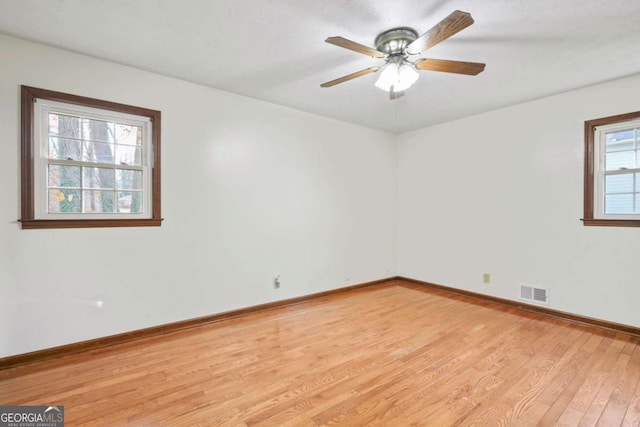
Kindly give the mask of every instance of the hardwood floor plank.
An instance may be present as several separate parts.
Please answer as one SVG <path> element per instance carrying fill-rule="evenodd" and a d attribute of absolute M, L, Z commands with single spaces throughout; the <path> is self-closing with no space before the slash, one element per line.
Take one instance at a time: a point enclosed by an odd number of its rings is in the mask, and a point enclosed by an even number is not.
<path fill-rule="evenodd" d="M 622 352 L 624 345 L 623 340 L 617 340 L 614 344 L 618 350 L 612 354 L 611 367 L 605 370 L 605 375 L 599 388 L 593 399 L 590 403 L 580 421 L 579 426 L 596 426 L 607 403 L 615 387 L 615 384 L 624 373 L 630 357 Z"/>
<path fill-rule="evenodd" d="M 600 361 L 602 356 L 608 347 L 608 343 L 604 337 L 595 335 L 591 335 L 588 342 L 580 350 L 584 358 L 581 362 L 577 360 L 569 366 L 570 374 L 567 375 L 567 384 L 560 394 L 554 399 L 549 409 L 540 421 L 541 425 L 563 425 L 566 421 L 560 423 L 560 418 L 563 414 L 568 406 L 573 400 L 586 382 L 587 376 L 596 364 Z M 580 420 L 574 420 L 574 426 Z"/>
<path fill-rule="evenodd" d="M 585 326 L 465 296 L 406 284 L 376 287 L 255 314 L 111 347 L 0 371 L 0 401 L 4 404 L 64 404 L 68 426 L 143 425 L 200 426 L 466 426 L 637 425 L 640 420 L 640 338 Z"/>
<path fill-rule="evenodd" d="M 607 368 L 616 361 L 611 357 L 619 351 L 614 344 L 615 332 L 607 332 L 603 337 L 593 357 L 593 363 L 589 368 L 583 372 L 584 381 L 564 410 L 557 422 L 559 426 L 575 426 L 579 424 L 590 404 L 596 396 L 600 387 L 609 374 Z"/>
<path fill-rule="evenodd" d="M 631 353 L 628 365 L 622 375 L 618 377 L 613 391 L 598 421 L 598 425 L 605 426 L 620 425 L 627 411 L 627 409 L 632 403 L 632 397 L 638 385 L 640 377 L 640 351 L 637 338 L 630 341 L 634 346 L 630 349 Z M 628 350 L 628 345 L 624 347 Z"/>
<path fill-rule="evenodd" d="M 517 348 L 510 351 L 517 356 L 514 364 L 506 364 L 496 370 L 496 374 L 502 381 L 501 385 L 485 397 L 485 402 L 489 399 L 495 399 L 493 404 L 479 406 L 470 411 L 465 417 L 458 422 L 462 425 L 496 425 L 500 424 L 515 425 L 517 418 L 511 411 L 541 375 L 541 363 L 548 365 L 546 356 L 553 350 L 565 332 L 562 327 L 553 328 L 546 324 L 541 332 L 538 326 L 534 320 L 529 329 L 535 332 L 538 337 L 535 341 L 529 339 L 521 342 Z"/>
<path fill-rule="evenodd" d="M 640 381 L 637 386 L 633 396 L 631 399 L 621 425 L 625 427 L 633 427 L 640 426 Z"/>

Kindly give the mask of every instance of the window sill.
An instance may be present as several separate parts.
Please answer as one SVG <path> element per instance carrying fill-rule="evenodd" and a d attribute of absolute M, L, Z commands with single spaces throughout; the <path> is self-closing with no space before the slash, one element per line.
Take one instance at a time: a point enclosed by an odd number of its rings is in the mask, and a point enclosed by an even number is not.
<path fill-rule="evenodd" d="M 101 219 L 71 220 L 53 220 L 25 219 L 19 220 L 22 229 L 43 229 L 66 228 L 91 228 L 114 227 L 130 227 L 153 226 L 160 226 L 164 219 L 151 218 L 149 219 Z"/>
<path fill-rule="evenodd" d="M 604 219 L 600 219 L 586 218 L 581 220 L 584 226 L 601 226 L 624 227 L 640 227 L 640 219 L 638 220 L 624 219 L 626 220 Z"/>

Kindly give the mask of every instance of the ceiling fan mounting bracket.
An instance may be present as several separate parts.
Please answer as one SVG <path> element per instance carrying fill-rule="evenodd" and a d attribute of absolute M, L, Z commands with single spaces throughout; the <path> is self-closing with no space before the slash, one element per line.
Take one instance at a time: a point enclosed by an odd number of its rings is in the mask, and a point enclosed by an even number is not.
<path fill-rule="evenodd" d="M 398 55 L 407 56 L 404 52 L 405 48 L 411 43 L 418 38 L 418 33 L 413 29 L 409 27 L 398 27 L 383 32 L 378 35 L 375 40 L 376 49 L 381 52 L 383 52 L 391 56 Z"/>

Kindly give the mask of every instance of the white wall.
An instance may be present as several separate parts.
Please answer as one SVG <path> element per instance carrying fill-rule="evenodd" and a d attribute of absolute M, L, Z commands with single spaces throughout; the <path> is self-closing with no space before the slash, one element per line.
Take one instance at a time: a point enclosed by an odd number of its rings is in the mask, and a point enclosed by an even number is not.
<path fill-rule="evenodd" d="M 517 301 L 520 283 L 550 288 L 551 308 L 640 327 L 640 228 L 584 227 L 580 220 L 583 213 L 583 128 L 585 120 L 640 110 L 640 75 L 603 84 L 408 133 L 399 137 L 398 156 L 398 271 L 400 275 Z M 492 284 L 481 284 L 484 271 L 491 274 Z"/>
<path fill-rule="evenodd" d="M 640 270 L 637 266 L 640 229 L 584 227 L 579 220 L 582 215 L 583 121 L 639 109 L 640 75 L 396 136 L 0 35 L 0 255 L 0 357 L 7 356 L 383 278 L 396 274 L 514 300 L 520 283 L 551 288 L 551 308 L 640 327 Z M 21 230 L 19 226 L 19 87 L 23 84 L 158 109 L 163 113 L 163 227 L 154 228 L 47 230 Z M 275 274 L 282 274 L 283 288 L 274 291 L 270 283 Z M 492 273 L 492 284 L 481 285 L 482 272 Z"/>
<path fill-rule="evenodd" d="M 0 175 L 2 202 L 0 206 L 0 358 L 45 348 L 365 282 L 395 275 L 395 136 L 301 112 L 21 40 L 0 35 Z M 22 84 L 162 110 L 162 228 L 43 230 L 21 230 L 19 226 L 19 88 Z M 277 291 L 272 288 L 272 277 L 281 273 L 283 286 Z M 104 301 L 102 309 L 94 303 Z"/>

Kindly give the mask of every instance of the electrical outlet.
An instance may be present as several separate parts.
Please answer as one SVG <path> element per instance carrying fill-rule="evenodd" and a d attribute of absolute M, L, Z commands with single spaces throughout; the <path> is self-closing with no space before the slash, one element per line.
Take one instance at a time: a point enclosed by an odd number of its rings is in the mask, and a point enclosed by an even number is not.
<path fill-rule="evenodd" d="M 486 284 L 490 284 L 491 282 L 491 280 L 490 273 L 483 273 L 482 280 L 483 283 Z"/>
<path fill-rule="evenodd" d="M 280 279 L 280 275 L 276 275 L 273 280 L 273 285 L 274 289 L 279 289 L 281 284 Z"/>

